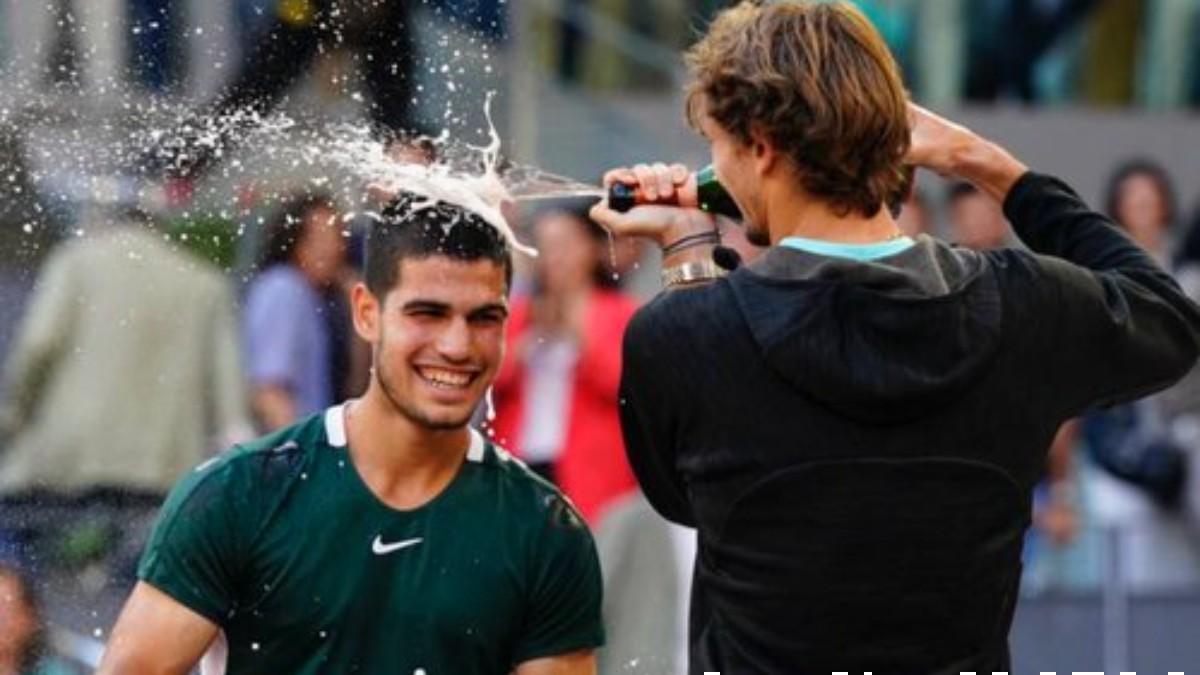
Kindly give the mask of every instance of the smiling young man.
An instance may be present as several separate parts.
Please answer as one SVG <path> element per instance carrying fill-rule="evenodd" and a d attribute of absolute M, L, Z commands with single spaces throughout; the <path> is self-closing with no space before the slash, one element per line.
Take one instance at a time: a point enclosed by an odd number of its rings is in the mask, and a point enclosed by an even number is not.
<path fill-rule="evenodd" d="M 374 347 L 373 375 L 366 395 L 204 463 L 183 479 L 167 500 L 138 572 L 141 578 L 112 633 L 101 674 L 188 673 L 223 630 L 227 645 L 229 673 L 373 673 L 587 675 L 595 672 L 593 650 L 602 643 L 600 573 L 592 539 L 577 512 L 554 489 L 466 425 L 501 363 L 512 266 L 509 245 L 493 227 L 469 213 L 446 205 L 417 209 L 402 200 L 374 226 L 367 243 L 366 283 L 352 294 L 355 330 Z"/>
<path fill-rule="evenodd" d="M 673 288 L 639 310 L 625 334 L 621 394 L 626 452 L 648 499 L 662 515 L 700 532 L 690 613 L 690 673 L 938 675 L 1009 671 L 1008 632 L 1018 594 L 1022 539 L 1030 520 L 1031 494 L 1046 466 L 1046 452 L 1059 425 L 1088 407 L 1130 399 L 1164 387 L 1189 372 L 1200 345 L 1200 312 L 1156 263 L 1057 179 L 1032 172 L 1002 148 L 908 103 L 896 64 L 870 22 L 850 2 L 744 2 L 722 14 L 688 56 L 694 77 L 690 115 L 710 143 L 715 171 L 745 216 L 747 238 L 769 247 L 759 258 L 725 277 L 712 259 L 716 223 L 702 210 L 643 205 L 624 214 L 597 205 L 592 217 L 618 234 L 644 234 L 664 246 L 664 281 Z M 925 236 L 905 237 L 885 207 L 904 191 L 906 163 L 970 181 L 998 202 L 1029 250 L 968 251 Z M 688 169 L 658 165 L 611 171 L 605 180 L 637 184 L 643 194 L 669 201 Z"/>

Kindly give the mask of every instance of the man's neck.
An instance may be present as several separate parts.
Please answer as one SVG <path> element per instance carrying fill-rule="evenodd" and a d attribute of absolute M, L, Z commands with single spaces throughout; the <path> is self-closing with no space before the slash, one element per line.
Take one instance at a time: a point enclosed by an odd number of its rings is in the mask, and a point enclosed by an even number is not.
<path fill-rule="evenodd" d="M 351 460 L 373 493 L 383 502 L 394 508 L 407 510 L 417 508 L 437 496 L 453 480 L 465 458 L 470 441 L 470 433 L 466 426 L 449 430 L 433 430 L 423 427 L 396 410 L 377 382 L 373 380 L 365 396 L 347 405 L 345 413 L 348 448 Z"/>
<path fill-rule="evenodd" d="M 903 235 L 887 208 L 882 208 L 873 216 L 867 217 L 855 211 L 840 216 L 827 202 L 815 200 L 804 195 L 786 194 L 767 201 L 767 219 L 771 244 L 776 245 L 786 237 L 800 237 L 837 243 L 854 244 L 869 244 L 894 239 Z"/>

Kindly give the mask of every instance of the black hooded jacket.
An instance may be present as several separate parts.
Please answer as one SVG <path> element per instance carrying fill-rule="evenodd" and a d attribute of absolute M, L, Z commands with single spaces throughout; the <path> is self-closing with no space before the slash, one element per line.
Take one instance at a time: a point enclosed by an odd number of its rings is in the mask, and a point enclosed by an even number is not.
<path fill-rule="evenodd" d="M 628 455 L 649 501 L 670 520 L 699 529 L 691 614 L 691 674 L 762 675 L 871 671 L 877 675 L 925 675 L 1009 670 L 1007 637 L 1017 596 L 1022 538 L 1030 520 L 1031 494 L 1058 426 L 1091 406 L 1132 399 L 1167 386 L 1190 370 L 1200 347 L 1200 313 L 1165 272 L 1102 216 L 1090 211 L 1068 186 L 1049 176 L 1027 173 L 1005 200 L 1005 213 L 1030 252 L 1013 248 L 976 254 L 924 237 L 899 254 L 863 264 L 779 247 L 726 278 L 703 287 L 663 293 L 635 316 L 625 335 L 621 414 Z"/>

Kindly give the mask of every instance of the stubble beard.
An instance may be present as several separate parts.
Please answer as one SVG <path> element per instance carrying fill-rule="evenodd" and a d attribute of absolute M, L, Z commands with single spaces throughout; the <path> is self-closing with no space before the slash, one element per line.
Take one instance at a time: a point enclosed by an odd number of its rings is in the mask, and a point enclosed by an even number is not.
<path fill-rule="evenodd" d="M 405 402 L 397 396 L 394 389 L 388 381 L 381 363 L 379 346 L 375 346 L 372 357 L 373 363 L 371 370 L 376 381 L 395 412 L 406 418 L 415 425 L 431 431 L 451 431 L 464 428 L 469 424 L 472 414 L 468 414 L 461 420 L 444 421 L 432 419 L 416 407 Z"/>

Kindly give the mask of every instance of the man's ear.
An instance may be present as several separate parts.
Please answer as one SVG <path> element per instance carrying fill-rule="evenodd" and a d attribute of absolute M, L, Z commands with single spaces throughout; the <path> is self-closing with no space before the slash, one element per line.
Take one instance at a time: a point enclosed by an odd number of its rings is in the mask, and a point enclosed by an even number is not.
<path fill-rule="evenodd" d="M 372 344 L 377 343 L 379 338 L 382 305 L 382 300 L 378 298 L 360 281 L 354 287 L 351 293 L 352 316 L 355 330 L 359 337 Z"/>
<path fill-rule="evenodd" d="M 761 176 L 769 174 L 774 168 L 780 157 L 779 152 L 768 136 L 761 128 L 756 125 L 751 127 L 750 136 L 750 150 L 752 154 L 757 172 Z"/>

